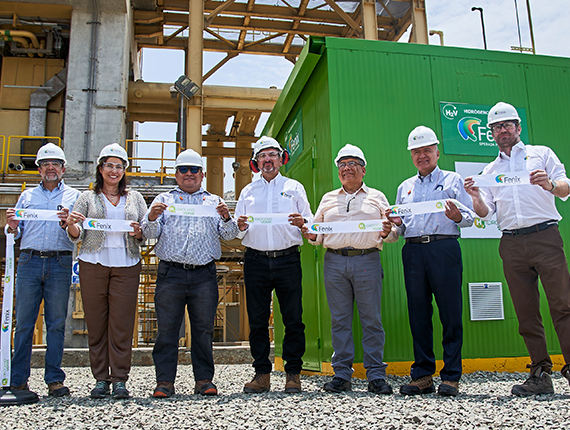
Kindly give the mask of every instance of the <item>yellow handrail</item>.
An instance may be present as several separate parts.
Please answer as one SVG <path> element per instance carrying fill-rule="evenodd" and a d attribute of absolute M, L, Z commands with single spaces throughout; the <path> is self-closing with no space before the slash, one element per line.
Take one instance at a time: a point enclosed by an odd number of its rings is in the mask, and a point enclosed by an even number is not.
<path fill-rule="evenodd" d="M 180 151 L 180 142 L 176 141 L 144 140 L 134 139 L 125 139 L 127 153 L 132 154 L 134 149 L 134 144 L 142 143 L 161 144 L 160 157 L 129 157 L 130 162 L 130 166 L 126 174 L 129 176 L 160 177 L 160 184 L 163 184 L 165 177 L 174 177 L 174 173 L 167 173 L 167 169 L 174 169 L 173 166 L 165 166 L 165 161 L 170 161 L 174 162 Z M 141 172 L 141 166 L 136 161 L 160 161 L 160 170 L 155 172 Z M 165 144 L 174 144 L 176 145 L 174 158 L 165 158 Z M 129 143 L 131 147 L 129 151 Z"/>
<path fill-rule="evenodd" d="M 36 158 L 37 153 L 31 154 L 18 152 L 10 153 L 11 143 L 12 139 L 45 139 L 54 143 L 61 147 L 61 138 L 53 136 L 23 136 L 13 135 L 8 137 L 8 142 L 4 149 L 2 160 L 2 168 L 4 172 L 12 174 L 37 174 L 37 170 L 25 170 L 22 164 L 18 164 L 17 166 L 22 166 L 21 170 L 15 169 L 10 169 L 8 168 L 10 160 L 10 157 L 21 157 L 23 156 Z"/>
<path fill-rule="evenodd" d="M 0 136 L 2 139 L 2 152 L 0 168 L 0 173 L 4 173 L 4 164 L 5 160 L 4 158 L 6 150 L 6 138 L 4 135 L 0 135 Z"/>

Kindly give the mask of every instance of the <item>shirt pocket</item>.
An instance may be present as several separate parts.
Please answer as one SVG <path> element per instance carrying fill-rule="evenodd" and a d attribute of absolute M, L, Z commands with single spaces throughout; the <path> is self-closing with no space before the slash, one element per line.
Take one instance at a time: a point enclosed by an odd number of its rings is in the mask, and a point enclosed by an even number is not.
<path fill-rule="evenodd" d="M 278 196 L 278 207 L 279 213 L 284 213 L 288 214 L 292 213 L 297 212 L 296 207 L 295 199 L 292 193 L 287 191 L 281 191 Z"/>

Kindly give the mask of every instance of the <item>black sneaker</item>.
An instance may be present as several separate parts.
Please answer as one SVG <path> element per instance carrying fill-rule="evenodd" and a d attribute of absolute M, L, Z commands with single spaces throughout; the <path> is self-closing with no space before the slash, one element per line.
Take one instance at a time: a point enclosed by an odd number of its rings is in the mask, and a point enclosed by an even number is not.
<path fill-rule="evenodd" d="M 326 391 L 338 393 L 345 391 L 351 391 L 351 381 L 340 378 L 335 376 L 330 382 L 324 384 L 323 389 Z"/>
<path fill-rule="evenodd" d="M 113 385 L 113 397 L 117 399 L 125 399 L 130 397 L 130 393 L 129 392 L 126 388 L 125 382 L 119 381 L 120 382 L 115 382 L 111 385 Z"/>
<path fill-rule="evenodd" d="M 369 381 L 368 386 L 368 391 L 375 394 L 393 394 L 393 392 L 392 388 L 389 384 L 388 385 L 384 379 L 377 379 Z"/>
<path fill-rule="evenodd" d="M 108 395 L 110 395 L 110 383 L 106 381 L 100 380 L 102 381 L 97 381 L 95 388 L 91 391 L 90 396 L 92 398 L 97 399 L 104 398 Z"/>
<path fill-rule="evenodd" d="M 521 385 L 513 385 L 511 392 L 514 395 L 523 397 L 541 394 L 553 394 L 554 392 L 553 386 L 550 374 L 544 371 L 540 367 L 531 373 L 528 379 Z"/>

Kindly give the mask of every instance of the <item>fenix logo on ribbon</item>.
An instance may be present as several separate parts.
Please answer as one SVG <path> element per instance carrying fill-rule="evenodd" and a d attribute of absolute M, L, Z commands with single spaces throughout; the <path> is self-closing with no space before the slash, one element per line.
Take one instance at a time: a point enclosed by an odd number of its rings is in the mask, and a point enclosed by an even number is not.
<path fill-rule="evenodd" d="M 102 230 L 107 230 L 111 231 L 112 230 L 112 226 L 110 224 L 104 223 L 94 220 L 90 220 L 88 223 L 91 228 Z"/>
<path fill-rule="evenodd" d="M 412 209 L 410 208 L 400 207 L 396 206 L 391 209 L 391 215 L 398 216 L 412 215 L 413 213 Z"/>
<path fill-rule="evenodd" d="M 34 213 L 29 213 L 24 210 L 16 210 L 16 217 L 22 219 L 36 219 L 39 217 L 38 214 Z"/>
<path fill-rule="evenodd" d="M 323 226 L 318 224 L 314 224 L 311 228 L 315 233 L 328 233 L 333 231 L 333 228 L 329 226 Z"/>
<path fill-rule="evenodd" d="M 2 316 L 2 331 L 7 333 L 10 322 L 11 316 L 11 310 L 7 309 Z"/>
<path fill-rule="evenodd" d="M 506 184 L 510 184 L 521 183 L 521 177 L 517 176 L 497 175 L 499 176 L 496 176 L 495 180 L 497 183 Z"/>

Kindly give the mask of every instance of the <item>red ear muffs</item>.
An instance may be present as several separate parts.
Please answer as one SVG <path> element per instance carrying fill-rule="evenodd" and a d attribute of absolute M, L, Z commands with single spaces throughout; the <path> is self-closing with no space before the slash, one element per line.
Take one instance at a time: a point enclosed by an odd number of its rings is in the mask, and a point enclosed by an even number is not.
<path fill-rule="evenodd" d="M 257 162 L 258 161 L 253 158 L 253 151 L 252 153 L 252 157 L 249 162 L 250 168 L 253 173 L 257 173 L 261 171 L 260 170 Z M 282 153 L 282 165 L 285 165 L 290 161 L 290 157 L 288 152 L 285 148 Z"/>

